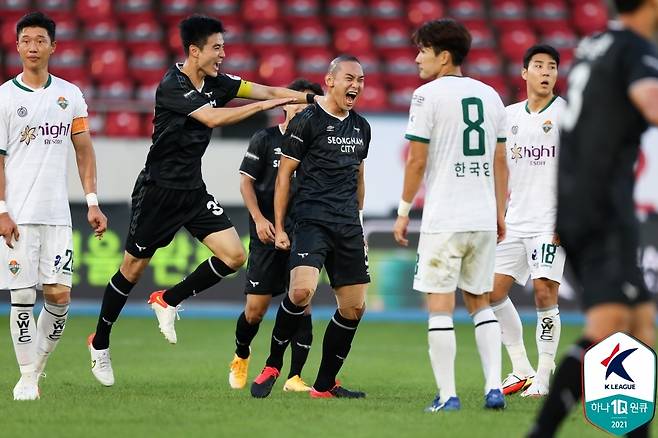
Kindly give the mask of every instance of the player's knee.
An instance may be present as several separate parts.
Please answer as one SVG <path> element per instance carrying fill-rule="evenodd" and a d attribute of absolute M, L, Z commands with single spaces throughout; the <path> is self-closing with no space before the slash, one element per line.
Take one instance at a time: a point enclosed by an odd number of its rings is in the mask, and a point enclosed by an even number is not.
<path fill-rule="evenodd" d="M 534 289 L 535 289 L 535 302 L 537 308 L 545 308 L 553 306 L 557 303 L 557 287 L 554 287 L 546 281 L 536 282 Z"/>
<path fill-rule="evenodd" d="M 296 287 L 292 289 L 290 294 L 290 298 L 293 303 L 298 306 L 302 306 L 306 305 L 310 302 L 312 297 L 314 293 L 314 290 L 308 287 Z"/>
<path fill-rule="evenodd" d="M 365 303 L 361 304 L 362 305 L 343 308 L 339 308 L 340 314 L 345 318 L 351 320 L 361 320 L 365 312 Z"/>
<path fill-rule="evenodd" d="M 245 252 L 241 247 L 240 250 L 225 257 L 222 260 L 228 267 L 236 271 L 242 267 L 246 261 L 247 257 Z"/>
<path fill-rule="evenodd" d="M 256 305 L 247 305 L 245 309 L 245 318 L 250 325 L 257 324 L 261 322 L 266 312 L 267 308 L 262 306 Z"/>
<path fill-rule="evenodd" d="M 46 301 L 52 304 L 61 305 L 65 305 L 70 304 L 70 290 L 67 286 L 59 285 L 54 285 L 54 287 L 46 288 L 44 286 L 44 297 Z"/>
<path fill-rule="evenodd" d="M 36 288 L 31 288 L 15 289 L 10 291 L 10 298 L 12 304 L 26 305 L 34 305 L 36 301 Z"/>
<path fill-rule="evenodd" d="M 148 259 L 139 259 L 132 257 L 128 258 L 124 258 L 124 259 L 120 267 L 120 271 L 124 278 L 131 283 L 136 284 L 141 277 L 145 269 L 148 265 Z"/>

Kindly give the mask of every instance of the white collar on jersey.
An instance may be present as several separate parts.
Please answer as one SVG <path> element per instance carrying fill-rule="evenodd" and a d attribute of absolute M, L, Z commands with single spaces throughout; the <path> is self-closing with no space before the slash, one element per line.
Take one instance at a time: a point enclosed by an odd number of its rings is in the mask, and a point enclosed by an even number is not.
<path fill-rule="evenodd" d="M 283 129 L 281 124 L 278 125 L 279 130 L 283 136 L 284 134 L 285 136 L 285 130 Z"/>
<path fill-rule="evenodd" d="M 22 79 L 23 74 L 22 72 L 16 76 L 13 80 L 15 84 L 20 88 L 24 89 L 26 91 L 34 92 L 42 90 L 49 87 L 52 82 L 52 75 L 48 74 L 48 78 L 43 86 L 38 88 L 34 88 L 26 84 Z"/>
<path fill-rule="evenodd" d="M 175 64 L 179 71 L 187 76 L 182 70 L 183 63 L 177 63 Z M 199 87 L 197 90 L 198 92 L 202 92 L 203 88 L 205 84 L 205 79 L 203 79 L 201 83 L 200 89 Z M 190 78 L 190 83 L 192 83 L 191 80 Z M 193 86 L 195 85 L 193 84 L 192 84 Z M 189 80 L 189 77 L 188 78 Z M 196 87 L 195 88 L 196 90 Z"/>
<path fill-rule="evenodd" d="M 342 117 L 340 117 L 336 115 L 331 113 L 326 109 L 318 102 L 317 101 L 317 105 L 324 111 L 329 115 L 335 118 L 341 120 L 339 121 L 344 121 L 350 115 L 350 111 L 348 111 L 348 113 L 346 116 Z"/>

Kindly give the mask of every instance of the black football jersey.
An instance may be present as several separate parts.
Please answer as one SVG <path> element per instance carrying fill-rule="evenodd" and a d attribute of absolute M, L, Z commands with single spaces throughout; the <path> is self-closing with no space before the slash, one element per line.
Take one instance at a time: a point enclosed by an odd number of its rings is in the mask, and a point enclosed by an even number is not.
<path fill-rule="evenodd" d="M 254 189 L 260 211 L 270 222 L 274 223 L 274 192 L 284 136 L 278 125 L 257 131 L 252 137 L 240 167 L 240 172 L 248 176 L 254 180 Z M 254 221 L 249 215 L 250 227 L 250 237 L 259 241 Z M 291 186 L 291 197 L 294 197 L 295 182 L 294 177 Z M 287 220 L 286 227 L 290 225 Z"/>
<path fill-rule="evenodd" d="M 363 117 L 352 111 L 342 120 L 326 112 L 322 107 L 315 103 L 296 115 L 289 124 L 282 147 L 282 155 L 300 162 L 297 171 L 297 184 L 292 213 L 296 221 L 311 219 L 334 223 L 359 224 L 357 190 L 359 166 L 367 156 L 371 137 L 370 125 Z"/>
<path fill-rule="evenodd" d="M 155 102 L 154 129 L 152 137 L 152 144 L 147 157 L 145 168 L 147 180 L 155 182 L 158 186 L 176 189 L 194 189 L 204 186 L 201 171 L 201 159 L 210 141 L 212 129 L 189 116 L 193 112 L 206 105 L 222 107 L 236 96 L 242 82 L 240 78 L 223 74 L 214 77 L 206 76 L 201 91 L 196 89 L 187 75 L 180 71 L 180 64 L 170 67 L 157 88 Z"/>
<path fill-rule="evenodd" d="M 637 160 L 641 134 L 647 129 L 648 123 L 629 98 L 629 89 L 633 83 L 641 79 L 658 77 L 658 56 L 655 47 L 648 40 L 629 30 L 612 23 L 608 30 L 584 39 L 578 46 L 575 62 L 569 74 L 568 105 L 562 120 L 558 189 L 558 226 L 568 226 L 576 214 L 582 223 L 594 226 L 625 217 L 634 221 L 634 165 Z"/>

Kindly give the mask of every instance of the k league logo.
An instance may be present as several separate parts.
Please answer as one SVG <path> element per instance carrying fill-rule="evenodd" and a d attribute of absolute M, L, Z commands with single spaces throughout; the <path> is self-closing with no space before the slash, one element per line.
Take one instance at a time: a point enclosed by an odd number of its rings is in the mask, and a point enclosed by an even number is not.
<path fill-rule="evenodd" d="M 634 338 L 622 333 L 615 333 L 592 347 L 585 353 L 583 364 L 584 412 L 589 422 L 610 433 L 617 435 L 623 435 L 652 420 L 654 415 L 656 391 L 656 355 L 653 350 Z"/>

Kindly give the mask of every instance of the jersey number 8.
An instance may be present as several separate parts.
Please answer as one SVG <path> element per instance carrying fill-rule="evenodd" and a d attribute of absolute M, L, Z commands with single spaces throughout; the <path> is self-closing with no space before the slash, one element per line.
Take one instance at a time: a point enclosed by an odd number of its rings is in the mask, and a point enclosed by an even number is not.
<path fill-rule="evenodd" d="M 463 98 L 461 102 L 462 106 L 463 120 L 466 125 L 466 128 L 463 132 L 463 152 L 465 156 L 481 156 L 485 154 L 485 132 L 482 126 L 484 119 L 483 103 L 480 98 L 475 97 Z M 473 147 L 471 144 L 471 137 L 474 132 L 477 137 L 477 147 Z M 474 121 L 471 115 L 471 108 L 474 106 L 477 117 Z"/>

